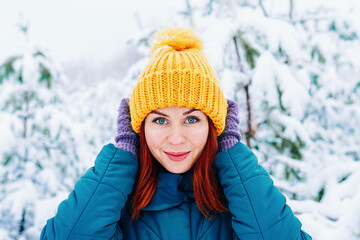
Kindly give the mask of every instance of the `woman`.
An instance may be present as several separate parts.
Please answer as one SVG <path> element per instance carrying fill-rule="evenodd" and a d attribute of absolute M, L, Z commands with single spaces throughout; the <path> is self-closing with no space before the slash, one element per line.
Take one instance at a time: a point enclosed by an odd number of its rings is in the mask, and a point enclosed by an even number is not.
<path fill-rule="evenodd" d="M 76 184 L 74 190 L 67 199 L 60 204 L 56 216 L 48 221 L 41 234 L 41 239 L 182 239 L 251 239 L 284 240 L 311 239 L 311 237 L 301 230 L 301 224 L 286 204 L 284 196 L 274 187 L 271 179 L 265 170 L 258 164 L 255 156 L 240 140 L 238 129 L 237 106 L 235 102 L 225 99 L 213 71 L 201 50 L 202 43 L 191 29 L 176 27 L 158 31 L 151 60 L 141 74 L 129 100 L 124 98 L 120 104 L 116 142 L 115 146 L 111 144 L 104 147 L 96 159 L 95 164 Z"/>

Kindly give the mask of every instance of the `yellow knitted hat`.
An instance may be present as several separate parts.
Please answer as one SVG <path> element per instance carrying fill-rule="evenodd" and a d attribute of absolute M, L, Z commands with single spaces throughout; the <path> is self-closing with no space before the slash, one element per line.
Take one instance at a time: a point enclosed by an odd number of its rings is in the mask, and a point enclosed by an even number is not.
<path fill-rule="evenodd" d="M 129 105 L 131 117 L 131 122 L 134 132 L 139 133 L 142 122 L 150 112 L 159 108 L 174 106 L 192 107 L 200 110 L 206 114 L 213 122 L 219 136 L 224 129 L 227 111 L 227 102 L 220 88 L 218 80 L 213 70 L 201 50 L 202 46 L 201 40 L 197 37 L 192 29 L 184 27 L 168 27 L 157 32 L 152 50 L 152 55 L 149 63 L 139 76 L 138 81 L 131 95 Z"/>

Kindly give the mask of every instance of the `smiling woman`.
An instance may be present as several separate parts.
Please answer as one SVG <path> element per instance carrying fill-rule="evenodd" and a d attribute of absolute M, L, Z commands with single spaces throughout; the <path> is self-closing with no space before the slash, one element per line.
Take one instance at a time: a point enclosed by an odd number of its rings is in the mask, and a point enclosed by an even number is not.
<path fill-rule="evenodd" d="M 226 100 L 220 88 L 216 75 L 201 51 L 202 43 L 190 28 L 174 27 L 160 30 L 156 36 L 151 60 L 140 76 L 130 98 L 121 100 L 117 125 L 116 145 L 106 145 L 98 156 L 93 167 L 79 180 L 69 198 L 60 204 L 58 212 L 55 217 L 49 220 L 42 232 L 41 239 L 169 239 L 173 240 L 200 239 L 204 240 L 233 239 L 297 240 L 312 239 L 309 235 L 301 230 L 301 223 L 295 216 L 265 170 L 258 164 L 255 155 L 240 141 L 238 113 L 238 106 L 234 101 Z"/>
<path fill-rule="evenodd" d="M 173 173 L 183 173 L 189 170 L 200 156 L 208 139 L 209 125 L 207 117 L 202 111 L 191 108 L 172 106 L 173 107 L 162 108 L 151 112 L 146 118 L 144 122 L 145 126 L 145 131 L 146 142 L 152 155 L 164 168 Z"/>

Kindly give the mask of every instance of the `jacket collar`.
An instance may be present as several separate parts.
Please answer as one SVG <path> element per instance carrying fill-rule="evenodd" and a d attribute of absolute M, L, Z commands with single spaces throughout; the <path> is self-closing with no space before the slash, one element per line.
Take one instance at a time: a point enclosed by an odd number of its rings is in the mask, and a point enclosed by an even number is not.
<path fill-rule="evenodd" d="M 190 169 L 187 173 L 179 174 L 174 174 L 169 172 L 160 165 L 158 168 L 159 175 L 158 176 L 158 182 L 156 191 L 152 199 L 147 206 L 142 209 L 144 211 L 158 211 L 168 209 L 179 205 L 183 202 L 194 201 L 193 187 L 192 182 L 192 173 Z"/>

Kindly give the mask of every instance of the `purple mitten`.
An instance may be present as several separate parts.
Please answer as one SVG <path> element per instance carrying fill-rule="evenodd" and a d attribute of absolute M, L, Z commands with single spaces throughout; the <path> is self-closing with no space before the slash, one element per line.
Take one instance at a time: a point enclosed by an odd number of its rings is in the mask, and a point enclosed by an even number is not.
<path fill-rule="evenodd" d="M 219 151 L 228 149 L 235 145 L 235 144 L 241 140 L 239 129 L 238 109 L 238 105 L 235 101 L 229 100 L 227 98 L 228 108 L 225 127 L 225 128 L 221 135 L 218 138 L 218 145 Z"/>
<path fill-rule="evenodd" d="M 129 151 L 136 157 L 138 157 L 139 139 L 139 135 L 134 132 L 131 125 L 131 119 L 129 107 L 129 100 L 128 98 L 124 98 L 121 102 L 118 112 L 117 125 L 117 134 L 115 138 L 115 146 L 124 150 Z"/>

